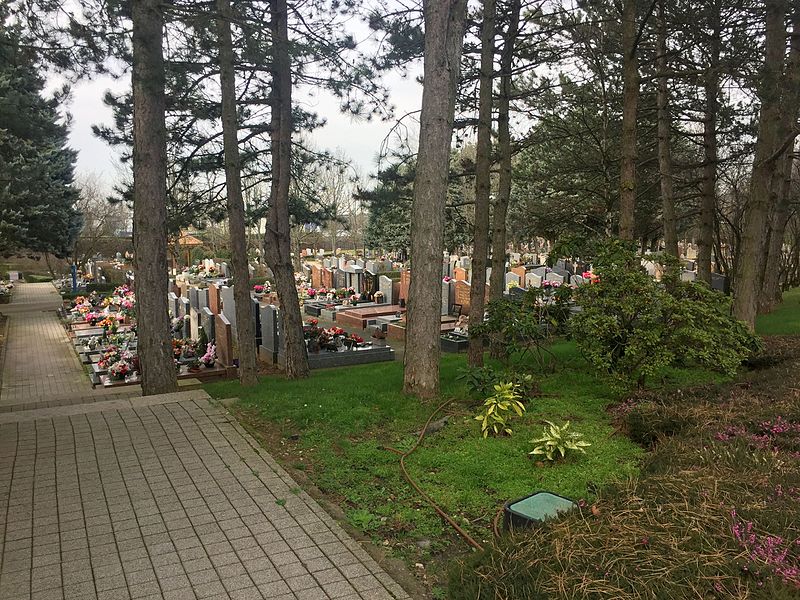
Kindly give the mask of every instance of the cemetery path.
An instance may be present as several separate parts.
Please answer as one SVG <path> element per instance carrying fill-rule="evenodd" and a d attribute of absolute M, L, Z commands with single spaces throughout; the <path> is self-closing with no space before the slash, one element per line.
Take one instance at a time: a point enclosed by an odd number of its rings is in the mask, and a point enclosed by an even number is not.
<path fill-rule="evenodd" d="M 55 311 L 61 305 L 61 297 L 51 283 L 24 284 L 17 285 L 9 305 L 0 305 L 0 309 L 8 318 L 8 333 L 3 351 L 2 370 L 2 385 L 0 389 L 0 411 L 16 409 L 21 407 L 30 408 L 59 396 L 69 396 L 79 398 L 92 394 L 92 388 L 81 367 Z"/>
<path fill-rule="evenodd" d="M 355 540 L 351 539 L 221 407 L 214 405 L 203 390 L 194 390 L 156 396 L 118 399 L 92 398 L 81 404 L 44 403 L 35 408 L 0 412 L 0 597 L 4 600 L 252 599 L 288 600 L 340 598 L 346 600 L 410 599 Z M 28 393 L 66 392 L 55 384 L 78 387 L 79 364 L 66 361 L 66 335 L 54 315 L 40 309 L 11 313 L 8 347 L 13 353 L 39 352 L 43 357 L 25 363 L 5 355 L 3 393 L 7 371 L 28 382 Z M 36 387 L 30 371 L 43 367 L 65 371 L 46 386 Z M 22 288 L 15 301 L 26 300 L 31 308 L 40 305 L 45 288 Z M 13 390 L 16 400 L 24 400 L 21 389 Z"/>

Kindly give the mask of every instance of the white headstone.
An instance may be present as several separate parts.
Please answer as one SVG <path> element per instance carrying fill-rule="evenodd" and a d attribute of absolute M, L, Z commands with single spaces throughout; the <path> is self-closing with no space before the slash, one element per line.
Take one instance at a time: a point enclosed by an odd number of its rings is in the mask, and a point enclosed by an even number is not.
<path fill-rule="evenodd" d="M 384 300 L 387 304 L 394 304 L 393 291 L 393 281 L 388 277 L 381 275 L 379 278 L 379 291 L 383 294 Z"/>
<path fill-rule="evenodd" d="M 520 285 L 520 277 L 516 273 L 508 272 L 505 275 L 505 285 L 507 290 L 512 282 L 518 286 Z"/>
<path fill-rule="evenodd" d="M 542 282 L 542 277 L 534 272 L 526 272 L 525 283 L 526 283 L 525 287 L 529 289 L 532 288 L 541 288 Z"/>

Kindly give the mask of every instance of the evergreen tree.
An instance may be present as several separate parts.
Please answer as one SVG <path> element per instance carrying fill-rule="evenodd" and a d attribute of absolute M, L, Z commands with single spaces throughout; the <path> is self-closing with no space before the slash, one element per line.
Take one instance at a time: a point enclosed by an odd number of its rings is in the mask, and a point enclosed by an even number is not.
<path fill-rule="evenodd" d="M 6 255 L 23 250 L 48 253 L 61 257 L 69 256 L 82 224 L 82 217 L 75 207 L 79 192 L 73 185 L 73 174 L 77 153 L 67 146 L 68 129 L 58 110 L 68 91 L 62 90 L 49 99 L 43 96 L 44 81 L 37 74 L 38 66 L 33 55 L 20 46 L 17 31 L 5 26 L 0 31 L 0 252 Z"/>

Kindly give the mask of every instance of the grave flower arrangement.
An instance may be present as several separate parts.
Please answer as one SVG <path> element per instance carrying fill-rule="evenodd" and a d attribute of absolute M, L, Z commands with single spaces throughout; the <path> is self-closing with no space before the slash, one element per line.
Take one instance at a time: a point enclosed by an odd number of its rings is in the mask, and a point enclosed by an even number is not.
<path fill-rule="evenodd" d="M 116 333 L 119 325 L 119 321 L 123 318 L 122 315 L 109 314 L 101 321 L 97 324 L 102 327 L 105 331 L 106 335 Z"/>
<path fill-rule="evenodd" d="M 95 311 L 85 312 L 84 318 L 86 322 L 92 325 L 97 325 L 101 321 L 105 319 L 106 315 L 103 313 Z"/>
<path fill-rule="evenodd" d="M 586 271 L 582 273 L 582 277 L 590 283 L 597 283 L 600 281 L 599 276 L 590 271 Z"/>
<path fill-rule="evenodd" d="M 264 286 L 259 284 L 257 284 L 253 286 L 253 290 L 256 294 L 260 294 L 264 293 Z"/>
<path fill-rule="evenodd" d="M 123 380 L 128 375 L 133 372 L 133 368 L 131 364 L 125 360 L 121 360 L 114 363 L 109 369 L 109 374 L 112 379 L 117 380 Z"/>
<path fill-rule="evenodd" d="M 205 367 L 209 368 L 213 367 L 216 361 L 216 346 L 212 343 L 207 343 L 206 350 L 202 357 L 200 357 L 200 361 Z"/>

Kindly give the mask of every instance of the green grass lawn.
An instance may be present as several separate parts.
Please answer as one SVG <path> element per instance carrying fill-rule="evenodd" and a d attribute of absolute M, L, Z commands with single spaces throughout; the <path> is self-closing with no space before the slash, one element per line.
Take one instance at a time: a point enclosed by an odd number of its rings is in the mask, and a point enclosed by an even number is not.
<path fill-rule="evenodd" d="M 394 362 L 313 372 L 307 381 L 288 381 L 278 378 L 264 378 L 256 388 L 244 389 L 235 381 L 218 382 L 205 387 L 214 398 L 240 398 L 241 419 L 253 429 L 265 426 L 264 442 L 287 466 L 305 471 L 314 483 L 345 510 L 352 525 L 380 540 L 388 540 L 398 553 L 409 558 L 420 553 L 415 542 L 424 539 L 431 541 L 429 552 L 445 549 L 451 542 L 449 528 L 413 491 L 401 475 L 397 456 L 384 448 L 409 449 L 418 432 L 439 401 L 427 403 L 402 395 L 402 363 Z M 481 401 L 469 398 L 465 386 L 457 377 L 465 362 L 464 356 L 444 355 L 441 363 L 442 399 L 454 398 L 448 409 L 453 416 L 445 428 L 424 440 L 422 445 L 407 461 L 410 471 L 426 491 L 478 539 L 491 538 L 490 522 L 503 502 L 540 490 L 549 490 L 576 499 L 593 499 L 593 487 L 635 474 L 642 449 L 615 431 L 607 407 L 620 399 L 617 393 L 591 373 L 571 342 L 561 342 L 552 349 L 557 358 L 557 370 L 540 378 L 542 396 L 527 400 L 527 413 L 513 423 L 514 436 L 482 439 L 478 423 L 473 418 Z M 554 465 L 534 462 L 528 455 L 532 440 L 540 436 L 545 419 L 559 423 L 570 420 L 592 445 L 587 452 Z M 669 373 L 669 380 L 680 385 L 714 379 L 708 372 L 675 371 Z"/>
<path fill-rule="evenodd" d="M 764 335 L 795 335 L 800 334 L 800 288 L 796 288 L 785 292 L 783 296 L 783 302 L 772 312 L 768 314 L 758 316 L 756 322 L 756 329 L 759 334 Z"/>

